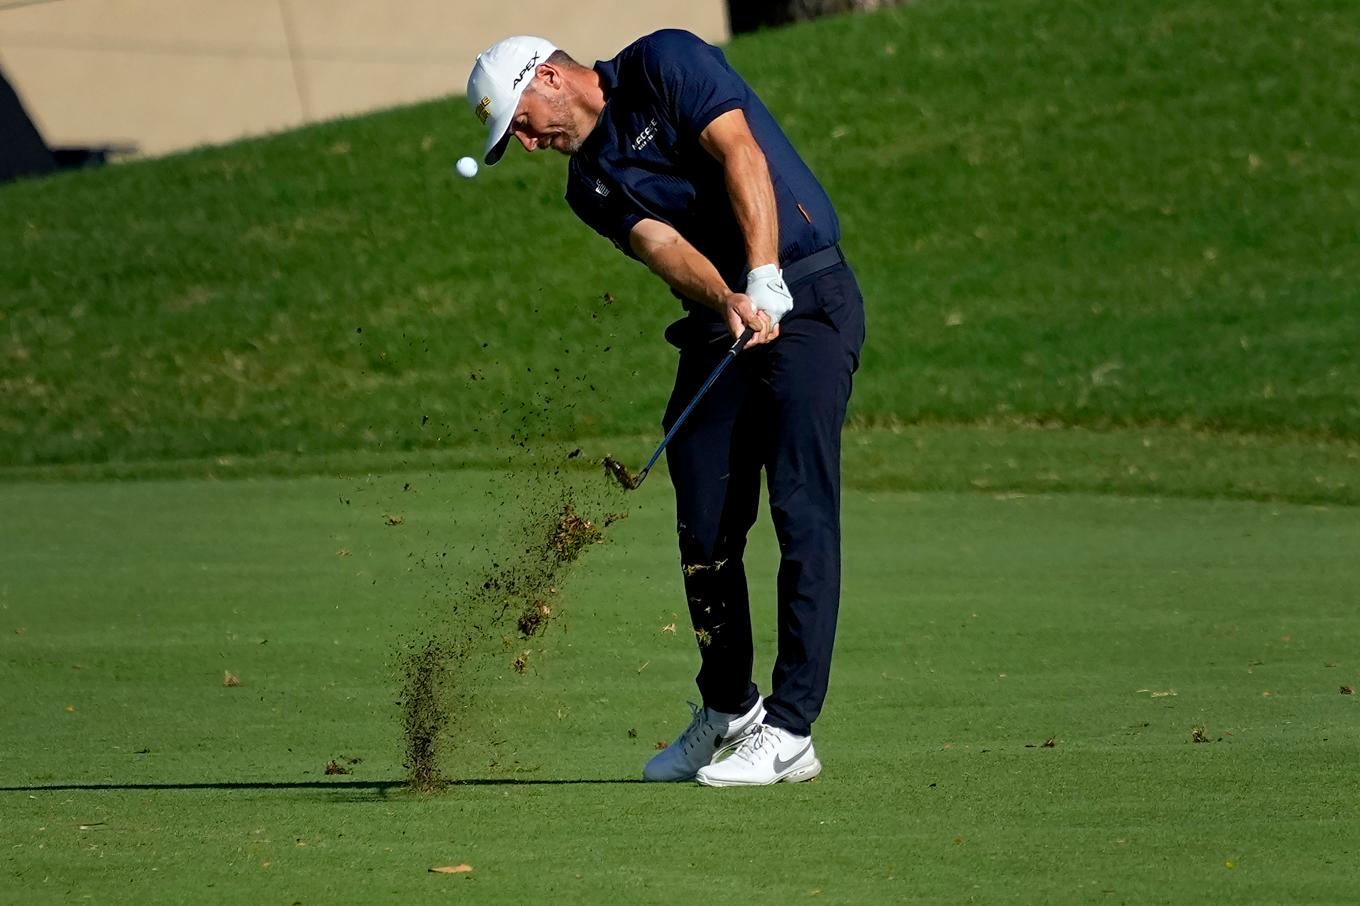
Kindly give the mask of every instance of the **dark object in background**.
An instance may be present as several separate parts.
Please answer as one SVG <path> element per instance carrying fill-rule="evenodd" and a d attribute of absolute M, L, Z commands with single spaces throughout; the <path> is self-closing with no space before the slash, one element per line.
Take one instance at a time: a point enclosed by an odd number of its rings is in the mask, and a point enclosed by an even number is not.
<path fill-rule="evenodd" d="M 90 147 L 59 147 L 51 149 L 58 169 L 65 170 L 97 167 L 106 164 L 112 157 L 129 155 L 136 152 L 135 146 L 127 145 L 106 145 Z"/>
<path fill-rule="evenodd" d="M 28 176 L 39 176 L 55 171 L 58 166 L 56 159 L 29 117 L 16 93 L 0 71 L 0 184 Z"/>
<path fill-rule="evenodd" d="M 885 7 L 902 5 L 907 0 L 728 0 L 729 28 L 735 34 L 754 31 L 760 28 L 784 25 L 818 18 L 823 16 L 856 11 L 868 11 Z"/>
<path fill-rule="evenodd" d="M 28 177 L 38 177 L 57 171 L 102 166 L 112 157 L 136 153 L 135 145 L 109 145 L 86 147 L 67 147 L 49 148 L 29 116 L 16 92 L 0 72 L 0 184 Z"/>

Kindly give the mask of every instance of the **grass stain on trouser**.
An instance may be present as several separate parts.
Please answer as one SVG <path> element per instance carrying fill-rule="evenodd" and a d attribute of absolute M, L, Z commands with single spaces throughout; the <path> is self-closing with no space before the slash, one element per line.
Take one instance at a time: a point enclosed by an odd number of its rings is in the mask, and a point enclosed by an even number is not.
<path fill-rule="evenodd" d="M 725 559 L 709 563 L 686 563 L 682 565 L 682 571 L 685 577 L 689 577 L 705 571 L 716 571 L 721 570 L 727 561 Z"/>

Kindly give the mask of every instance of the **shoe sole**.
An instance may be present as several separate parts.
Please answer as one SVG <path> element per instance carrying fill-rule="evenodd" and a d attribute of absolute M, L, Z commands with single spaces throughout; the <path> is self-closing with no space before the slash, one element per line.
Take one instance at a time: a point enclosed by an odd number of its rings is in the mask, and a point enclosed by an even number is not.
<path fill-rule="evenodd" d="M 811 781 L 818 777 L 822 770 L 822 765 L 819 759 L 814 759 L 812 763 L 803 767 L 792 770 L 765 783 L 717 780 L 696 775 L 695 780 L 701 785 L 718 788 L 773 785 L 779 783 L 791 783 Z"/>

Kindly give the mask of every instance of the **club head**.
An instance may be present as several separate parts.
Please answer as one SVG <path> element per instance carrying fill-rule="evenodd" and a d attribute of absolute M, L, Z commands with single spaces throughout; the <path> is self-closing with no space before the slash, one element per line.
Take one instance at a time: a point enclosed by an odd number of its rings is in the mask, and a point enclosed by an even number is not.
<path fill-rule="evenodd" d="M 661 443 L 641 471 L 635 476 L 620 462 L 611 456 L 604 457 L 602 464 L 606 473 L 612 477 L 626 490 L 637 490 L 668 444 L 708 390 L 717 380 L 727 366 L 747 344 L 755 333 L 749 326 L 729 349 L 727 354 L 718 363 L 688 405 L 673 422 Z"/>
<path fill-rule="evenodd" d="M 636 477 L 619 461 L 611 456 L 607 456 L 601 461 L 606 474 L 615 479 L 624 490 L 633 490 L 637 489 L 646 473 Z"/>

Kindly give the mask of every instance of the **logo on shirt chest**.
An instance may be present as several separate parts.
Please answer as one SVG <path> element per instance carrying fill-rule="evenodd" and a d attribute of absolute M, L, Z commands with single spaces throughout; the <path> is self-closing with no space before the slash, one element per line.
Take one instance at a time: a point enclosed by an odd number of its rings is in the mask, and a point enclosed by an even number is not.
<path fill-rule="evenodd" d="M 607 197 L 609 194 L 609 189 L 605 186 L 601 180 L 597 179 L 595 181 L 595 192 L 602 197 Z"/>
<path fill-rule="evenodd" d="M 653 117 L 637 137 L 632 141 L 631 146 L 634 151 L 640 151 L 655 139 L 659 130 L 657 118 Z"/>

